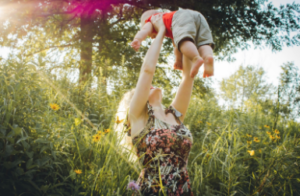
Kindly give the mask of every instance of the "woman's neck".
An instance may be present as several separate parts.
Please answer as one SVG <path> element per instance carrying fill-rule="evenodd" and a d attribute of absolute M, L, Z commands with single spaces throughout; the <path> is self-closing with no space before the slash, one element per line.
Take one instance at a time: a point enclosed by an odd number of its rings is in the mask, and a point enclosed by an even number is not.
<path fill-rule="evenodd" d="M 162 105 L 163 104 L 156 102 L 158 103 L 149 103 L 151 106 L 153 111 L 156 111 L 160 113 L 160 112 L 164 113 L 164 109 Z"/>

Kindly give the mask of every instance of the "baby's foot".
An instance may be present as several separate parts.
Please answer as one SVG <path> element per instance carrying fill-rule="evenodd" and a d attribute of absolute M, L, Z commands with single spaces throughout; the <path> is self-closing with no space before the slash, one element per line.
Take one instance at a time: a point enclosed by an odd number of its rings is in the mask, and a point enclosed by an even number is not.
<path fill-rule="evenodd" d="M 183 69 L 182 65 L 182 61 L 176 61 L 174 64 L 174 69 L 176 70 L 177 69 L 178 70 L 182 70 Z"/>
<path fill-rule="evenodd" d="M 198 56 L 194 57 L 194 58 L 192 62 L 192 66 L 190 76 L 193 78 L 196 76 L 199 70 L 199 69 L 203 63 L 203 59 L 199 56 Z"/>
<path fill-rule="evenodd" d="M 204 61 L 204 69 L 203 78 L 204 78 L 208 77 L 213 76 L 214 72 L 214 66 L 213 68 L 214 60 L 212 56 L 209 56 L 205 58 Z"/>

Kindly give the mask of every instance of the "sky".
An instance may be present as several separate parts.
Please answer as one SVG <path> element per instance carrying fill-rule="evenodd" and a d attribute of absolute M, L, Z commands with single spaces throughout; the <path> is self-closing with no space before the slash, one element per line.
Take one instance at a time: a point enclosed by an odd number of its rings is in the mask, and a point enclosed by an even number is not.
<path fill-rule="evenodd" d="M 214 82 L 214 86 L 217 88 L 219 86 L 219 82 L 223 79 L 228 77 L 238 70 L 239 66 L 244 66 L 251 65 L 257 67 L 262 67 L 266 72 L 266 81 L 274 85 L 278 85 L 279 81 L 279 77 L 281 72 L 281 65 L 288 62 L 294 62 L 295 65 L 300 68 L 300 46 L 296 47 L 288 47 L 284 46 L 282 51 L 276 52 L 272 52 L 270 48 L 266 48 L 261 50 L 259 49 L 255 49 L 252 46 L 251 49 L 240 51 L 232 56 L 236 58 L 236 62 L 216 61 L 215 64 L 214 75 L 212 78 Z M 271 0 L 274 6 L 278 7 L 281 5 L 294 2 L 300 4 L 300 0 Z"/>
<path fill-rule="evenodd" d="M 288 62 L 294 62 L 294 64 L 300 68 L 300 46 L 298 47 L 283 47 L 283 50 L 278 52 L 272 52 L 270 48 L 260 49 L 255 49 L 252 46 L 249 50 L 240 51 L 232 56 L 236 58 L 236 62 L 218 61 L 215 62 L 215 70 L 214 75 L 212 78 L 216 91 L 219 87 L 219 83 L 222 79 L 226 79 L 236 71 L 237 71 L 240 65 L 245 66 L 250 65 L 258 67 L 263 67 L 266 72 L 266 81 L 275 85 L 277 85 L 279 80 L 278 79 L 280 75 L 281 70 L 280 66 Z M 292 3 L 294 2 L 300 4 L 300 0 L 269 0 L 269 2 L 273 2 L 274 6 L 278 7 L 283 4 Z M 0 48 L 0 56 L 4 58 L 7 57 L 9 50 L 8 48 Z M 202 67 L 199 72 L 203 71 Z"/>
<path fill-rule="evenodd" d="M 268 83 L 272 83 L 275 86 L 279 84 L 279 77 L 282 70 L 281 67 L 284 64 L 288 62 L 293 62 L 296 66 L 300 68 L 300 46 L 296 47 L 283 47 L 283 51 L 272 52 L 270 48 L 261 49 L 256 49 L 252 48 L 244 51 L 240 51 L 232 56 L 236 58 L 236 61 L 232 62 L 220 61 L 216 61 L 214 65 L 214 75 L 212 78 L 215 84 L 215 87 L 217 87 L 219 82 L 223 79 L 229 78 L 233 74 L 237 71 L 240 66 L 244 67 L 249 65 L 257 67 L 261 67 L 265 70 L 266 74 L 266 78 L 265 78 Z"/>

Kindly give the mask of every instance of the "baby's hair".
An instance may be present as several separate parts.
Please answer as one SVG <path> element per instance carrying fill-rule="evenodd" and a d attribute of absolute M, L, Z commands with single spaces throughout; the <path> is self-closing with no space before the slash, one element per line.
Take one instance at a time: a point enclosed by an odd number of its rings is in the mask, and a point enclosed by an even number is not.
<path fill-rule="evenodd" d="M 141 28 L 144 26 L 145 22 L 146 18 L 147 19 L 152 15 L 157 13 L 161 13 L 159 11 L 155 10 L 148 10 L 144 12 L 141 17 Z"/>

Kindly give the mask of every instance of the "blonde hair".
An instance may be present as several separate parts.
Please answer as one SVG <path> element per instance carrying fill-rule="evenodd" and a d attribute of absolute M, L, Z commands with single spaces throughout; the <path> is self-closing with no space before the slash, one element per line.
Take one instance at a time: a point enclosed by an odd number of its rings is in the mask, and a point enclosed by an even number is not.
<path fill-rule="evenodd" d="M 144 26 L 145 22 L 146 18 L 147 19 L 152 15 L 157 13 L 161 13 L 159 11 L 155 10 L 148 10 L 144 12 L 141 17 L 141 24 L 140 22 L 141 28 Z"/>
<path fill-rule="evenodd" d="M 135 89 L 133 89 L 124 94 L 124 95 L 121 101 L 120 101 L 118 109 L 116 115 L 116 119 L 117 117 L 120 119 L 124 119 L 124 123 L 118 123 L 120 124 L 115 123 L 114 128 L 114 129 L 117 134 L 118 139 L 122 152 L 131 154 L 130 155 L 129 160 L 134 163 L 138 158 L 136 155 L 136 149 L 133 145 L 132 141 L 132 137 L 127 135 L 128 130 L 125 130 L 128 128 L 123 124 L 127 124 L 129 129 L 130 127 L 130 123 L 128 117 L 129 106 L 135 91 Z M 145 106 L 145 108 L 145 113 L 147 110 Z"/>

